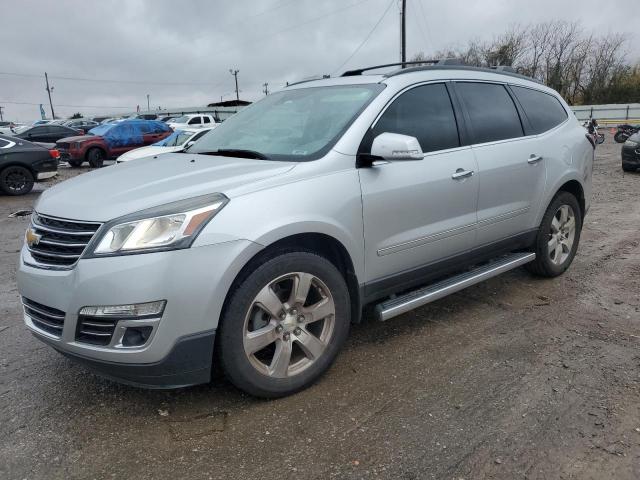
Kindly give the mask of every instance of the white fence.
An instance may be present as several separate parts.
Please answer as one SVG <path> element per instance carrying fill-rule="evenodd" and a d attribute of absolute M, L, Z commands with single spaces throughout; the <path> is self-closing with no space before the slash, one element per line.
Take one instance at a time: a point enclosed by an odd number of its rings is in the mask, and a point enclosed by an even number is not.
<path fill-rule="evenodd" d="M 579 120 L 583 121 L 592 118 L 597 119 L 599 123 L 640 123 L 640 103 L 632 104 L 616 104 L 575 106 L 571 107 Z"/>

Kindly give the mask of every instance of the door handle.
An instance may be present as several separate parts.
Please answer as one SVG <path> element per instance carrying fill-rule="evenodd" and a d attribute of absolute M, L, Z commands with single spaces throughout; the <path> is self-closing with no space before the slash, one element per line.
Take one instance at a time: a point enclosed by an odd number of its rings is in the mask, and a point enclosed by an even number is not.
<path fill-rule="evenodd" d="M 527 160 L 529 164 L 533 164 L 537 163 L 543 159 L 543 157 L 538 155 L 532 154 L 531 154 L 528 160 Z"/>
<path fill-rule="evenodd" d="M 465 170 L 461 168 L 458 168 L 455 173 L 452 174 L 452 179 L 456 180 L 465 178 L 470 177 L 474 174 L 474 171 L 470 170 Z"/>

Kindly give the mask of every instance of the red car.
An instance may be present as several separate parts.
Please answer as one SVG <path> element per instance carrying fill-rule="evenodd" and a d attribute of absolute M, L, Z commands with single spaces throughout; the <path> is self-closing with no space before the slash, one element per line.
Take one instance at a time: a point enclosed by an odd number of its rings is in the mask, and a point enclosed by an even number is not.
<path fill-rule="evenodd" d="M 87 135 L 63 138 L 57 142 L 56 146 L 60 153 L 61 160 L 65 160 L 72 166 L 77 167 L 81 166 L 87 160 L 92 167 L 101 167 L 105 159 L 116 158 L 120 155 L 130 150 L 155 143 L 163 139 L 173 133 L 170 127 L 163 122 L 146 120 L 127 120 L 121 122 L 102 125 L 92 129 Z"/>

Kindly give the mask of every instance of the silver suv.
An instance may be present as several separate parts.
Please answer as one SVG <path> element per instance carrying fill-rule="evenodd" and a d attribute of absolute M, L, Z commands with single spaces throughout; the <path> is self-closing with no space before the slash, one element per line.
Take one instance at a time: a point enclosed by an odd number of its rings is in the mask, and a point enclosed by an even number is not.
<path fill-rule="evenodd" d="M 341 77 L 295 83 L 239 112 L 184 151 L 116 165 L 73 178 L 44 192 L 37 203 L 21 254 L 18 278 L 26 325 L 38 339 L 104 375 L 127 383 L 156 388 L 181 387 L 210 381 L 213 365 L 219 365 L 233 384 L 251 394 L 264 397 L 283 396 L 305 388 L 328 369 L 346 339 L 351 322 L 359 322 L 365 305 L 382 321 L 521 265 L 540 276 L 553 277 L 565 272 L 576 254 L 584 215 L 590 206 L 593 147 L 561 96 L 531 79 L 508 72 L 459 66 L 437 65 L 402 69 L 383 75 L 351 70 Z"/>

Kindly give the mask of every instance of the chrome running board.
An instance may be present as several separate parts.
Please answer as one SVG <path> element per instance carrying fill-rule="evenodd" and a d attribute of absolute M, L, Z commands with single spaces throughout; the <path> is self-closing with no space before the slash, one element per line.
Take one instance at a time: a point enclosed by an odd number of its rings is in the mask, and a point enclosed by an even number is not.
<path fill-rule="evenodd" d="M 414 309 L 481 282 L 532 261 L 536 258 L 535 253 L 526 252 L 524 253 L 512 253 L 486 264 L 436 283 L 388 300 L 377 305 L 376 310 L 377 316 L 380 321 L 385 321 Z"/>

